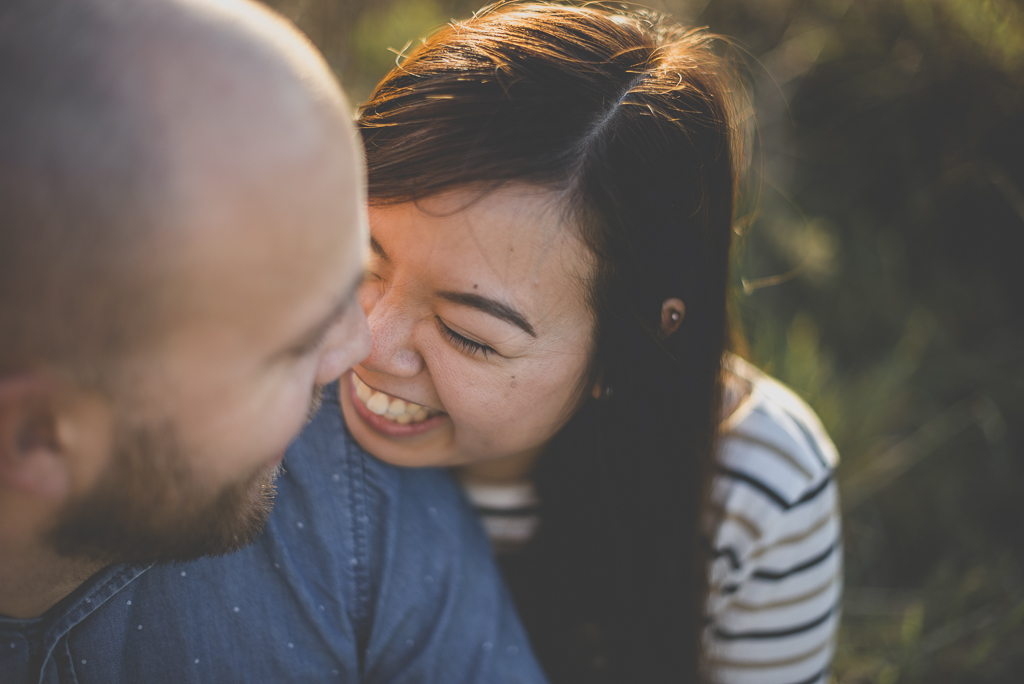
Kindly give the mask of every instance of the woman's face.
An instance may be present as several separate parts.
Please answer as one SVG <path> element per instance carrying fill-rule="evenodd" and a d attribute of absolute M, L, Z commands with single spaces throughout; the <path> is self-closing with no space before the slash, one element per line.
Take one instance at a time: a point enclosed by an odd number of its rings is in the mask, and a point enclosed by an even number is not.
<path fill-rule="evenodd" d="M 585 292 L 592 267 L 592 256 L 567 223 L 554 193 L 532 186 L 510 185 L 482 197 L 474 190 L 455 191 L 423 201 L 370 209 L 373 252 L 370 274 L 360 293 L 373 338 L 372 353 L 341 380 L 342 411 L 353 436 L 365 449 L 384 461 L 405 466 L 449 465 L 539 452 L 573 412 L 588 365 L 594 322 Z"/>

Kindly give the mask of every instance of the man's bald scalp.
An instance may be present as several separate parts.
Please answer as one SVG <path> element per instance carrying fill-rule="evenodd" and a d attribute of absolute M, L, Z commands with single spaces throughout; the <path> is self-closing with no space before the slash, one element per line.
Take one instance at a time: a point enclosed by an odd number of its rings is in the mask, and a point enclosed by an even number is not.
<path fill-rule="evenodd" d="M 0 5 L 0 376 L 42 365 L 95 372 L 154 330 L 160 317 L 160 254 L 187 212 L 182 180 L 188 179 L 177 152 L 191 132 L 182 129 L 176 108 L 190 93 L 180 88 L 192 72 L 200 83 L 208 72 L 226 74 L 220 95 L 209 84 L 193 98 L 191 116 L 210 119 L 208 134 L 215 149 L 222 138 L 226 163 L 245 135 L 278 138 L 288 120 L 288 109 L 306 107 L 336 113 L 344 109 L 340 91 L 305 40 L 268 11 L 244 0 L 5 0 Z M 231 90 L 262 94 L 271 119 L 255 125 L 244 115 L 234 122 L 217 120 L 216 109 L 234 115 Z M 239 129 L 240 140 L 229 139 Z"/>

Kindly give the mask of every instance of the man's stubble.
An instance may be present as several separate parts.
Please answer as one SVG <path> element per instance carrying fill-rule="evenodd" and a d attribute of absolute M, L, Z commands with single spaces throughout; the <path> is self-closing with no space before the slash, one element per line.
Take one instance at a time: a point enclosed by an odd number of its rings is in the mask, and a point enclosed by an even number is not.
<path fill-rule="evenodd" d="M 257 540 L 271 515 L 280 467 L 261 466 L 213 493 L 190 465 L 172 422 L 150 423 L 138 421 L 116 427 L 112 462 L 91 491 L 70 502 L 61 513 L 48 539 L 60 556 L 86 558 L 106 564 L 127 563 L 139 565 L 192 561 L 203 557 L 232 554 Z M 312 393 L 307 422 L 314 418 L 322 402 L 323 386 L 315 386 Z"/>

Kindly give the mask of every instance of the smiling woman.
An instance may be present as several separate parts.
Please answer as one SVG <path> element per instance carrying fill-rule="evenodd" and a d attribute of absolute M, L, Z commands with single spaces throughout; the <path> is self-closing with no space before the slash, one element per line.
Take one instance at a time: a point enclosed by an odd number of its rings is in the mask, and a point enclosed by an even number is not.
<path fill-rule="evenodd" d="M 374 333 L 373 351 L 357 368 L 343 404 L 351 431 L 361 444 L 380 458 L 403 465 L 453 465 L 503 457 L 535 456 L 567 420 L 581 399 L 581 384 L 588 373 L 594 321 L 583 284 L 592 274 L 591 258 L 585 246 L 565 224 L 553 192 L 515 183 L 478 198 L 479 190 L 462 189 L 413 203 L 374 208 L 371 212 L 374 252 L 370 278 L 360 294 Z M 406 422 L 410 403 L 418 408 Z"/>
<path fill-rule="evenodd" d="M 734 97 L 739 90 L 713 36 L 672 25 L 653 14 L 631 14 L 599 8 L 505 3 L 441 30 L 408 56 L 377 88 L 359 118 L 367 152 L 374 262 L 360 294 L 374 338 L 372 354 L 342 380 L 344 417 L 356 441 L 384 461 L 410 466 L 457 465 L 496 542 L 519 541 L 518 552 L 505 558 L 508 576 L 537 652 L 555 682 L 695 682 L 706 676 L 729 684 L 827 681 L 839 588 L 832 448 L 813 415 L 793 395 L 726 352 L 728 265 L 739 149 Z"/>

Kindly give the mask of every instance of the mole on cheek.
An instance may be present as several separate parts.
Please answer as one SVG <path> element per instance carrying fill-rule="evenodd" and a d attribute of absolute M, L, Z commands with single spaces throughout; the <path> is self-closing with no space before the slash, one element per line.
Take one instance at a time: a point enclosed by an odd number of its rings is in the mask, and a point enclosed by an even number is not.
<path fill-rule="evenodd" d="M 515 379 L 515 376 L 513 375 L 510 380 L 510 386 L 513 390 L 517 387 L 517 383 Z"/>

